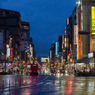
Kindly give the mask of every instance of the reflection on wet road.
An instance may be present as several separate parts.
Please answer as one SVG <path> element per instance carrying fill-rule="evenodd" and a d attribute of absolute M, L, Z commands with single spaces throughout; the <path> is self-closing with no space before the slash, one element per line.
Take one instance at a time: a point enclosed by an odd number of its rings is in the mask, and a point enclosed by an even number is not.
<path fill-rule="evenodd" d="M 2 89 L 0 92 L 0 95 L 95 95 L 95 77 L 81 77 L 67 76 L 63 76 L 59 77 L 55 76 L 31 76 L 33 77 L 27 76 L 21 76 L 17 75 L 19 76 L 0 76 L 0 84 L 2 84 L 2 80 L 6 81 L 5 83 L 5 87 L 8 86 L 8 79 L 10 79 L 10 85 L 14 85 L 14 80 L 16 79 L 17 81 L 16 82 L 18 83 L 16 89 L 14 88 L 16 87 L 11 87 L 10 92 L 8 88 L 6 88 L 2 93 Z M 19 87 L 19 79 L 21 79 L 21 87 Z"/>

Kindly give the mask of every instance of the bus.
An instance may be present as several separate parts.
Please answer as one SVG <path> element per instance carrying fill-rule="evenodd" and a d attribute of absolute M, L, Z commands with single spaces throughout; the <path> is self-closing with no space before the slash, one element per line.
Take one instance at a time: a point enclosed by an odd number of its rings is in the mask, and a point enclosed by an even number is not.
<path fill-rule="evenodd" d="M 38 75 L 38 64 L 31 64 L 30 71 L 30 75 Z"/>

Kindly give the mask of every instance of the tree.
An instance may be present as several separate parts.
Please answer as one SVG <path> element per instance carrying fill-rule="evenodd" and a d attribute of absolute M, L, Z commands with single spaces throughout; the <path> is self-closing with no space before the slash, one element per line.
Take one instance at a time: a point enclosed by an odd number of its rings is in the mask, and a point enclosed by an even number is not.
<path fill-rule="evenodd" d="M 23 63 L 21 66 L 21 69 L 24 69 Z"/>

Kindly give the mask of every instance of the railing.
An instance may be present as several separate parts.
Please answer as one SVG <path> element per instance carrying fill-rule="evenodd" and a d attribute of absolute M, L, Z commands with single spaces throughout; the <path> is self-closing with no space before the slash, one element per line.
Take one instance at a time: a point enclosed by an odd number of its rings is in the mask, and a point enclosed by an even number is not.
<path fill-rule="evenodd" d="M 3 91 L 8 88 L 9 91 L 11 88 L 17 88 L 21 87 L 21 79 L 18 80 L 18 82 L 15 78 L 14 82 L 12 79 L 11 82 L 9 78 L 8 83 L 6 83 L 6 80 L 3 80 L 1 81 L 0 90 Z M 13 83 L 12 84 L 12 82 L 13 82 Z"/>

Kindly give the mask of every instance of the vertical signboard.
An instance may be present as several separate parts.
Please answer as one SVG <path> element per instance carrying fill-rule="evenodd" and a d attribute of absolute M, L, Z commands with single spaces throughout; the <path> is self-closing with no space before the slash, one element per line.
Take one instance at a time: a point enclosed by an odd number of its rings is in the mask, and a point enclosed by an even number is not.
<path fill-rule="evenodd" d="M 4 33 L 0 32 L 0 49 L 3 49 L 3 34 Z"/>
<path fill-rule="evenodd" d="M 64 34 L 66 37 L 66 28 L 64 28 Z"/>
<path fill-rule="evenodd" d="M 59 46 L 59 42 L 55 42 L 55 57 L 59 56 L 58 55 Z"/>
<path fill-rule="evenodd" d="M 31 63 L 32 65 L 33 61 L 33 47 L 31 47 L 31 57 L 29 58 L 32 58 Z"/>
<path fill-rule="evenodd" d="M 33 57 L 33 47 L 31 47 L 31 57 Z"/>
<path fill-rule="evenodd" d="M 10 55 L 10 48 L 7 48 L 7 57 L 11 56 Z"/>
<path fill-rule="evenodd" d="M 67 26 L 69 23 L 69 17 L 67 20 Z"/>
<path fill-rule="evenodd" d="M 29 52 L 31 53 L 31 43 L 29 46 Z M 29 61 L 31 64 L 31 54 L 30 55 Z"/>
<path fill-rule="evenodd" d="M 52 50 L 50 50 L 50 60 L 52 57 Z"/>
<path fill-rule="evenodd" d="M 13 58 L 13 48 L 11 48 L 10 51 L 10 58 Z"/>
<path fill-rule="evenodd" d="M 62 50 L 64 47 L 64 36 L 62 36 Z"/>
<path fill-rule="evenodd" d="M 91 9 L 91 30 L 92 34 L 95 34 L 95 6 L 92 6 Z"/>
<path fill-rule="evenodd" d="M 77 25 L 74 25 L 74 45 L 77 45 Z"/>

